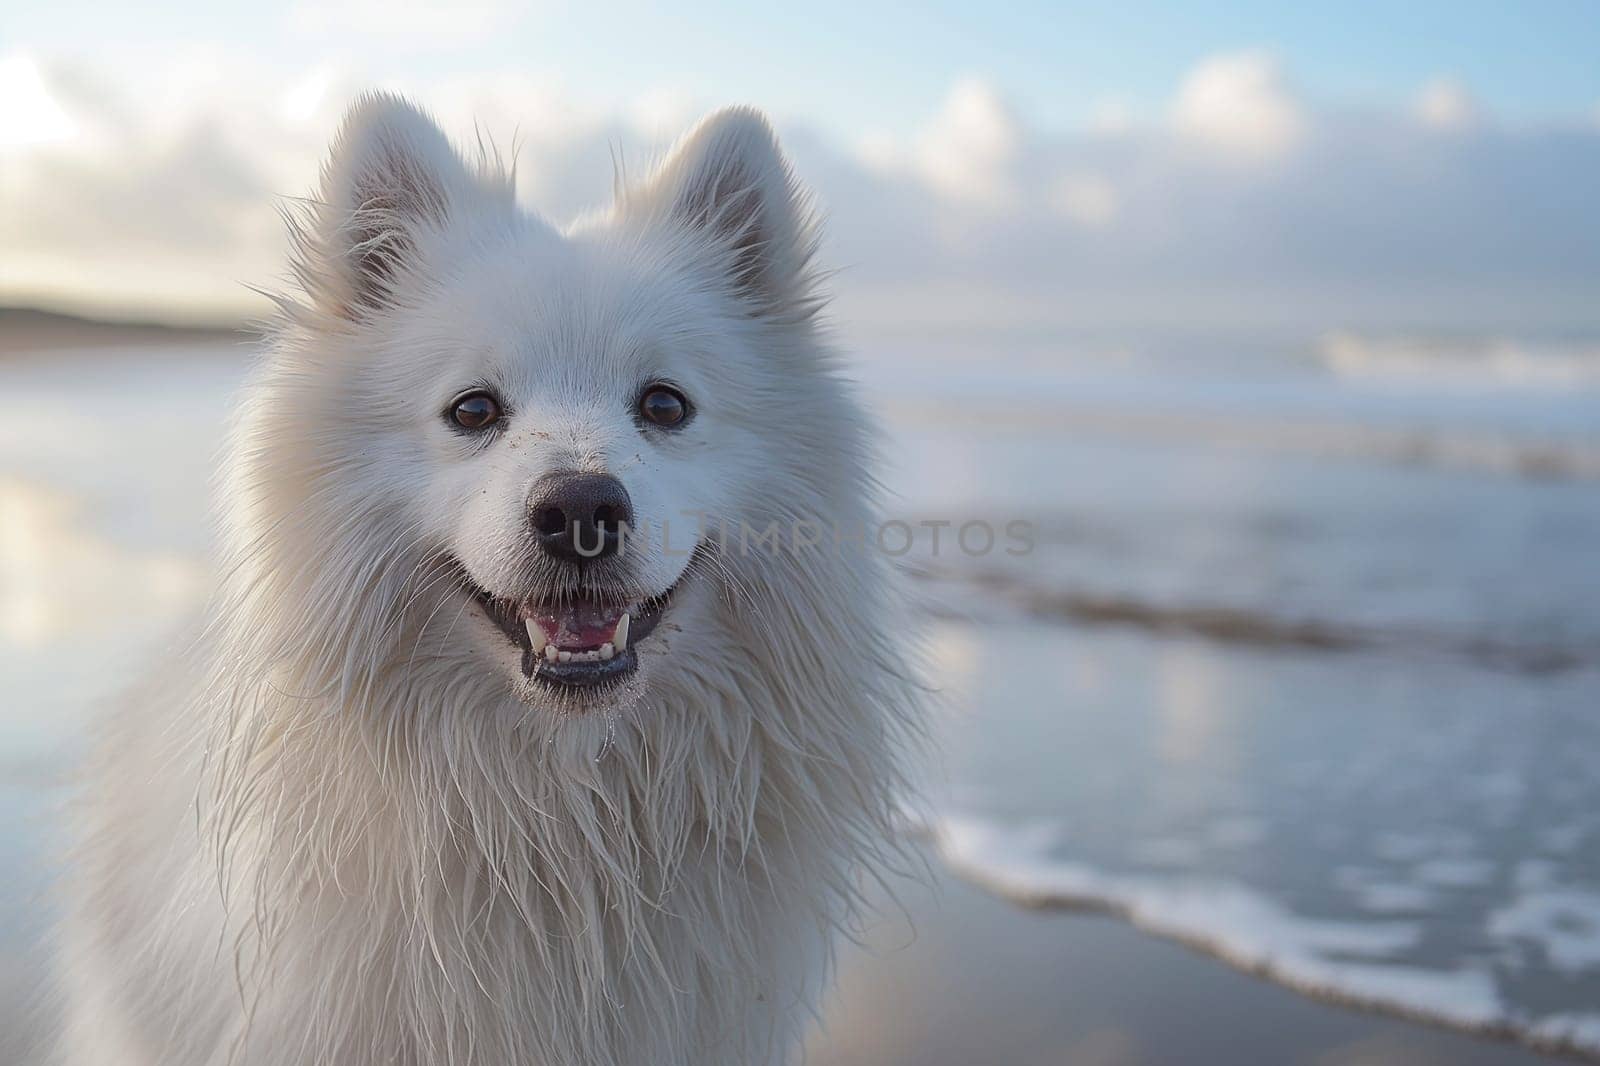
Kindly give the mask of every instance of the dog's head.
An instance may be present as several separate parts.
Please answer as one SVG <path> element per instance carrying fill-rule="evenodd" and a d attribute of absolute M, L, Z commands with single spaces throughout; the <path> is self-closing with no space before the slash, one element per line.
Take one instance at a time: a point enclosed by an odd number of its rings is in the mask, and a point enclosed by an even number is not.
<path fill-rule="evenodd" d="M 626 702 L 722 641 L 749 639 L 727 607 L 771 568 L 798 572 L 782 555 L 796 521 L 852 519 L 828 502 L 860 496 L 859 425 L 816 338 L 812 216 L 764 119 L 747 109 L 718 112 L 688 134 L 644 185 L 619 188 L 615 205 L 562 231 L 514 205 L 509 177 L 491 160 L 464 161 L 429 117 L 393 97 L 370 97 L 351 110 L 325 171 L 321 199 L 297 230 L 296 274 L 309 300 L 285 302 L 288 341 L 258 394 L 238 456 L 248 472 L 246 535 L 286 537 L 265 527 L 286 522 L 311 573 L 297 600 L 326 615 L 300 620 L 339 633 L 332 655 L 409 655 L 408 669 L 467 669 L 532 705 L 571 714 Z"/>

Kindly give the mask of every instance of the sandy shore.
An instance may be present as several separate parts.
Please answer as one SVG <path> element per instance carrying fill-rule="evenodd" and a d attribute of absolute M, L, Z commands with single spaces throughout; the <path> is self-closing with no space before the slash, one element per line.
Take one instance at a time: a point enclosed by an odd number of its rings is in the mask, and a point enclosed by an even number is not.
<path fill-rule="evenodd" d="M 200 344 L 249 344 L 254 336 L 241 325 L 230 323 L 204 323 L 172 324 L 157 322 L 108 322 L 61 313 L 22 307 L 0 307 L 0 356 L 48 351 L 65 348 L 169 348 Z"/>
<path fill-rule="evenodd" d="M 1533 1066 L 1568 1062 L 1517 1046 L 1317 1002 L 1100 915 L 1022 910 L 942 873 L 936 885 L 903 893 L 904 917 L 888 917 L 873 929 L 864 948 L 848 951 L 822 1029 L 810 1044 L 807 1066 L 1241 1066 L 1255 1063 L 1318 1066 Z"/>
<path fill-rule="evenodd" d="M 805 1066 L 1248 1066 L 1552 1066 L 1570 1061 L 1538 1054 L 1521 1047 L 1317 1002 L 1101 916 L 1021 909 L 942 874 L 936 885 L 903 892 L 904 915 L 888 915 L 872 929 L 865 947 L 849 949 L 826 1009 L 824 1027 L 809 1043 Z M 0 1062 L 43 1063 L 38 1044 L 49 1023 L 28 1010 L 44 963 L 37 956 L 0 962 Z"/>
<path fill-rule="evenodd" d="M 1209 857 L 1215 874 L 1279 902 L 1323 884 L 1340 864 L 1428 895 L 1428 909 L 1403 917 L 1451 938 L 1482 936 L 1493 911 L 1538 898 L 1515 889 L 1519 871 L 1546 869 L 1554 886 L 1593 884 L 1584 854 L 1591 793 L 1593 674 L 1471 670 L 1445 656 L 1392 660 L 1354 648 L 1326 656 L 1303 640 L 1241 640 L 1231 614 L 1150 615 L 1075 599 L 1066 625 L 1011 620 L 951 631 L 943 682 L 971 711 L 944 724 L 955 780 L 1009 799 L 1010 809 L 1114 833 L 1122 868 L 1141 857 L 1135 846 L 1180 846 L 1178 868 Z M 6 360 L 8 504 L 53 580 L 45 594 L 21 599 L 49 640 L 0 642 L 0 676 L 18 711 L 0 727 L 0 1066 L 24 1063 L 23 1040 L 48 1028 L 24 1013 L 46 969 L 36 947 L 50 831 L 37 823 L 43 761 L 72 735 L 102 689 L 78 659 L 91 640 L 117 676 L 145 654 L 135 634 L 159 632 L 184 605 L 181 562 L 202 551 L 209 453 L 193 440 L 210 439 L 243 366 L 236 337 L 70 361 L 60 353 Z M 885 919 L 846 960 L 808 1066 L 947 1066 L 1308 1063 L 1324 1066 L 1562 1062 L 1509 1044 L 1319 1003 L 1103 916 L 1023 910 L 946 876 L 934 890 L 905 889 L 911 921 Z M 1137 492 L 1115 507 L 1120 485 L 1202 484 L 1206 498 L 1180 498 L 1209 568 L 1211 532 L 1286 528 L 1284 537 L 1248 540 L 1228 584 L 1248 586 L 1260 571 L 1278 588 L 1308 588 L 1303 603 L 1337 621 L 1370 604 L 1337 597 L 1400 561 L 1437 583 L 1400 605 L 1452 619 L 1458 583 L 1487 604 L 1511 586 L 1477 581 L 1483 558 L 1539 560 L 1506 572 L 1528 604 L 1569 603 L 1572 618 L 1588 618 L 1574 574 L 1591 540 L 1587 488 L 1504 482 L 1415 481 L 1412 473 L 1277 471 L 1236 478 L 1249 500 L 1287 483 L 1266 512 L 1233 500 L 1228 526 L 1211 511 L 1216 486 L 1235 483 L 1234 459 L 1186 468 L 1187 455 L 1147 449 L 1130 469 L 1120 445 L 1075 464 L 1063 513 L 1103 514 L 1104 532 L 1061 541 L 1060 565 L 1087 556 L 1091 571 L 1123 565 L 1094 546 L 1144 544 L 1148 559 L 1182 577 L 1196 547 L 1186 537 L 1158 538 Z M 924 480 L 945 485 L 949 469 L 982 470 L 986 485 L 1018 453 L 1064 462 L 1077 452 L 999 434 L 984 438 L 911 437 L 899 454 L 922 457 Z M 1384 855 L 1381 845 L 1399 832 L 1402 844 L 1464 838 L 1488 880 L 1442 885 L 1422 877 L 1440 855 Z M 1562 531 L 1554 541 L 1482 536 L 1441 563 L 1434 530 L 1473 531 L 1472 515 L 1506 513 L 1505 527 Z M 1406 533 L 1405 515 L 1362 511 L 1371 484 L 1387 499 L 1427 502 L 1409 545 L 1364 555 L 1360 535 Z M 1510 841 L 1487 820 L 1513 783 L 1519 819 L 1568 841 L 1571 860 L 1525 833 Z M 1305 910 L 1367 924 L 1391 920 L 1330 890 Z M 1500 948 L 1533 964 L 1567 933 L 1555 926 Z M 80 409 L 67 434 L 34 399 L 66 388 Z M 1036 462 L 993 507 L 1035 494 L 1041 476 Z M 86 342 L 73 323 L 34 323 L 64 348 Z M 1462 638 L 1474 650 L 1500 633 L 1498 609 Z M 58 615 L 52 605 L 92 595 L 107 611 Z M 1050 670 L 971 670 L 972 663 L 1051 663 Z M 1134 808 L 1181 814 L 1143 821 L 1117 817 Z M 19 324 L 0 315 L 0 354 Z M 1183 582 L 1160 602 L 1190 602 Z M 1363 785 L 1351 788 L 1343 768 L 1361 769 Z M 1568 998 L 1593 1003 L 1587 983 Z M 176 581 L 168 600 L 150 595 Z"/>

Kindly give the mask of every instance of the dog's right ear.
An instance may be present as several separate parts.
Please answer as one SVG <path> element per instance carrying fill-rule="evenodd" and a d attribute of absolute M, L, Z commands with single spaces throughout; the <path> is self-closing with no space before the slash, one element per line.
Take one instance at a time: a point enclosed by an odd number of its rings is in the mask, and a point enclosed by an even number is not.
<path fill-rule="evenodd" d="M 393 94 L 365 94 L 347 111 L 323 169 L 320 196 L 309 224 L 291 227 L 296 250 L 294 269 L 299 281 L 321 310 L 349 320 L 391 305 L 398 280 L 418 266 L 429 236 L 442 230 L 453 214 L 463 209 L 477 190 L 477 182 L 437 124 L 420 109 Z"/>

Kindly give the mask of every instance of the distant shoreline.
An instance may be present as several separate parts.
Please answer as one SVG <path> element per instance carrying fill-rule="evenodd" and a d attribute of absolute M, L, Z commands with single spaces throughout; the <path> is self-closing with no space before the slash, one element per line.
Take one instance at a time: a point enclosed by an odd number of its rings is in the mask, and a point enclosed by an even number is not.
<path fill-rule="evenodd" d="M 232 342 L 249 341 L 257 334 L 243 323 L 177 324 L 155 321 L 105 320 L 31 307 L 0 307 L 0 357 L 21 352 L 107 345 L 145 345 Z"/>

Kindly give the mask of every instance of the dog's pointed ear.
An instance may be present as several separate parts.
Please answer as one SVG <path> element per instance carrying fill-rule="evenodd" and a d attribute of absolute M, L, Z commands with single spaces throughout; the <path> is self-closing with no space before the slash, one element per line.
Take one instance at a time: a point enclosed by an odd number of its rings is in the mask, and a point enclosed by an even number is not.
<path fill-rule="evenodd" d="M 626 193 L 621 207 L 626 215 L 678 227 L 708 251 L 735 294 L 746 300 L 754 315 L 791 320 L 808 318 L 822 305 L 811 264 L 817 241 L 817 225 L 809 197 L 797 183 L 765 116 L 751 108 L 730 108 L 711 114 L 681 139 L 642 189 Z"/>
<path fill-rule="evenodd" d="M 305 289 L 323 309 L 346 319 L 390 306 L 397 281 L 416 266 L 428 233 L 441 230 L 474 192 L 475 179 L 437 124 L 417 107 L 392 94 L 374 93 L 363 96 L 347 111 L 322 171 L 321 192 L 311 221 L 291 234 L 297 247 L 295 268 Z"/>

